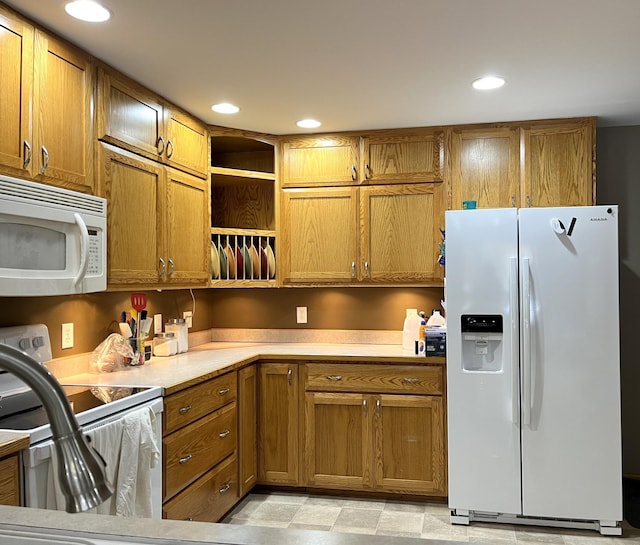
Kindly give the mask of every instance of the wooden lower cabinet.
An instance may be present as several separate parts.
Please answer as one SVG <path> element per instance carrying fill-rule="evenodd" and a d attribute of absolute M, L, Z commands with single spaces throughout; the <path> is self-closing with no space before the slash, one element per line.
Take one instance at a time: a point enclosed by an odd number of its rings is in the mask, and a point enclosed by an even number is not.
<path fill-rule="evenodd" d="M 17 454 L 0 459 L 0 505 L 19 506 L 20 502 L 19 458 Z"/>
<path fill-rule="evenodd" d="M 298 451 L 299 429 L 299 406 L 298 363 L 261 363 L 259 367 L 258 420 L 259 482 L 265 484 L 283 484 L 296 485 L 299 481 L 298 471 L 300 455 Z"/>
<path fill-rule="evenodd" d="M 438 496 L 446 496 L 446 450 L 443 366 L 384 365 L 335 363 L 312 363 L 305 366 L 304 375 L 305 392 L 304 413 L 304 484 L 313 487 Z"/>
<path fill-rule="evenodd" d="M 256 484 L 258 467 L 257 452 L 257 389 L 258 385 L 257 364 L 242 368 L 238 372 L 238 458 L 239 492 L 241 498 Z"/>
<path fill-rule="evenodd" d="M 189 520 L 207 522 L 217 522 L 234 506 L 238 499 L 237 463 L 235 455 L 228 458 L 222 463 L 207 473 L 178 495 L 163 505 L 163 518 L 175 520 Z"/>

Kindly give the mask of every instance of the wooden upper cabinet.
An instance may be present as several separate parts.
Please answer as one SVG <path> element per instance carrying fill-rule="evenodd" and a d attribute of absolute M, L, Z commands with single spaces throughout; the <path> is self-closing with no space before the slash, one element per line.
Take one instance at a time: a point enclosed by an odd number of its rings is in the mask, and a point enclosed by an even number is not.
<path fill-rule="evenodd" d="M 462 201 L 475 200 L 478 208 L 499 208 L 519 206 L 520 200 L 519 171 L 520 157 L 520 145 L 519 128 L 511 128 L 453 129 L 451 133 L 450 159 L 451 163 L 451 198 L 450 209 L 462 209 Z"/>
<path fill-rule="evenodd" d="M 522 137 L 524 152 L 524 163 L 522 175 L 522 198 L 520 206 L 526 207 L 595 205 L 595 177 L 594 144 L 595 122 L 593 118 L 586 118 L 551 124 L 533 124 L 522 129 Z"/>
<path fill-rule="evenodd" d="M 421 131 L 415 134 L 399 134 L 364 136 L 362 140 L 362 165 L 360 170 L 363 181 L 367 183 L 396 183 L 442 181 L 442 172 L 441 165 L 443 154 L 442 141 L 442 131 Z"/>
<path fill-rule="evenodd" d="M 191 175 L 172 169 L 167 169 L 167 186 L 166 190 L 167 200 L 167 213 L 164 225 L 167 244 L 165 252 L 167 270 L 165 279 L 169 282 L 179 284 L 201 284 L 208 281 L 210 273 L 210 244 L 207 234 L 209 230 L 209 194 L 207 182 Z"/>
<path fill-rule="evenodd" d="M 34 67 L 35 74 L 33 127 L 34 125 L 33 174 L 35 180 L 84 191 L 93 191 L 94 180 L 93 141 L 93 93 L 94 85 L 93 66 L 89 55 L 41 31 L 35 30 Z"/>
<path fill-rule="evenodd" d="M 442 282 L 442 268 L 437 262 L 441 237 L 440 228 L 444 229 L 444 183 L 410 184 L 364 187 L 360 188 L 360 222 L 361 226 L 360 241 L 361 252 L 359 273 L 366 281 L 379 283 L 408 282 Z"/>
<path fill-rule="evenodd" d="M 0 66 L 2 70 L 2 85 L 0 85 L 0 143 L 0 169 L 8 174 L 20 176 L 30 176 L 34 143 L 31 130 L 31 108 L 33 85 L 33 27 L 8 11 L 0 5 Z"/>
<path fill-rule="evenodd" d="M 336 135 L 325 135 L 320 137 L 304 138 L 294 138 L 284 141 L 282 145 L 283 155 L 282 186 L 323 186 L 352 185 L 358 182 L 359 178 L 358 168 L 359 146 L 359 137 Z"/>
<path fill-rule="evenodd" d="M 192 174 L 205 178 L 208 172 L 208 133 L 205 125 L 187 114 L 181 111 L 142 86 L 120 74 L 101 66 L 98 71 L 97 134 L 99 139 Z"/>
<path fill-rule="evenodd" d="M 281 269 L 285 282 L 297 283 L 312 282 L 348 283 L 356 281 L 356 270 L 358 263 L 358 233 L 357 229 L 358 215 L 357 188 L 326 188 L 316 189 L 284 190 L 283 195 L 283 205 L 281 238 L 283 242 L 280 248 Z"/>

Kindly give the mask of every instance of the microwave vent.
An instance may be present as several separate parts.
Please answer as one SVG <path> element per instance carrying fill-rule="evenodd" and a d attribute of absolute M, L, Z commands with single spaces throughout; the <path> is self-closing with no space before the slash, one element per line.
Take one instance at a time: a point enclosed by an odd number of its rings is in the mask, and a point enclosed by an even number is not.
<path fill-rule="evenodd" d="M 0 176 L 0 199 L 33 204 L 42 204 L 76 212 L 83 212 L 106 217 L 106 200 L 98 197 L 56 187 L 5 176 Z"/>

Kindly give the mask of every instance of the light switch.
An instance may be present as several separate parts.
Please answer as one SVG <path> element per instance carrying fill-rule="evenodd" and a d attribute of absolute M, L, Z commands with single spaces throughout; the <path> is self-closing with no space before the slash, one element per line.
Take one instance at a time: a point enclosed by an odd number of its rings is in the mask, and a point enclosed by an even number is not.
<path fill-rule="evenodd" d="M 297 323 L 300 324 L 306 324 L 307 322 L 307 307 L 296 307 L 296 313 Z"/>

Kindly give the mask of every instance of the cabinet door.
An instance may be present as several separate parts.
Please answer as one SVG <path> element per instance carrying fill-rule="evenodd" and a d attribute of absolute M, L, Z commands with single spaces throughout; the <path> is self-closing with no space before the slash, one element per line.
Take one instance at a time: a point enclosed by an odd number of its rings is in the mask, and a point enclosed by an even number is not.
<path fill-rule="evenodd" d="M 281 234 L 282 245 L 279 253 L 284 280 L 291 283 L 316 282 L 348 283 L 356 280 L 356 269 L 358 261 L 357 236 L 357 188 L 345 188 L 344 189 L 306 190 L 284 190 L 283 195 L 283 228 Z"/>
<path fill-rule="evenodd" d="M 167 211 L 165 229 L 165 237 L 168 244 L 164 253 L 167 269 L 166 274 L 162 279 L 174 284 L 199 284 L 204 286 L 208 281 L 210 272 L 209 211 L 209 194 L 208 185 L 205 181 L 174 169 L 168 169 L 166 177 L 167 181 Z"/>
<path fill-rule="evenodd" d="M 161 224 L 165 209 L 164 168 L 154 162 L 123 151 L 116 151 L 102 143 L 99 148 L 100 162 L 100 194 L 109 201 L 107 221 L 108 229 L 108 285 L 145 284 L 155 284 L 159 281 L 160 257 L 159 249 L 165 246 Z"/>
<path fill-rule="evenodd" d="M 170 110 L 167 116 L 166 138 L 167 138 L 165 155 L 167 164 L 179 169 L 184 170 L 205 179 L 208 171 L 208 134 L 206 126 L 193 118 L 181 112 L 174 110 Z"/>
<path fill-rule="evenodd" d="M 442 282 L 442 268 L 437 262 L 441 237 L 440 228 L 444 229 L 444 192 L 442 183 L 361 187 L 360 191 L 361 243 L 361 274 L 366 282 Z"/>
<path fill-rule="evenodd" d="M 375 405 L 375 448 L 375 487 L 390 492 L 446 495 L 446 463 L 443 402 L 441 397 L 397 395 L 381 395 L 376 398 Z"/>
<path fill-rule="evenodd" d="M 0 71 L 2 75 L 2 85 L 0 85 L 0 153 L 0 168 L 7 173 L 22 176 L 29 176 L 31 171 L 32 155 L 31 113 L 33 74 L 33 28 L 0 6 Z"/>
<path fill-rule="evenodd" d="M 257 396 L 257 379 L 256 364 L 238 370 L 238 386 L 239 408 L 238 412 L 239 424 L 239 453 L 238 460 L 239 482 L 239 493 L 241 498 L 257 483 Z"/>
<path fill-rule="evenodd" d="M 352 185 L 358 182 L 358 150 L 359 138 L 339 135 L 327 135 L 322 137 L 293 139 L 284 142 L 282 146 L 283 152 L 283 161 L 282 182 L 283 186 L 319 186 Z"/>
<path fill-rule="evenodd" d="M 132 81 L 101 68 L 98 71 L 97 118 L 96 132 L 97 138 L 132 151 L 139 153 L 149 158 L 159 160 L 165 151 L 166 141 L 163 137 L 163 133 L 165 124 L 163 103 L 157 97 Z"/>
<path fill-rule="evenodd" d="M 93 191 L 93 175 L 93 90 L 94 84 L 93 67 L 87 54 L 36 29 L 35 38 L 34 71 L 35 75 L 33 115 L 35 142 L 34 151 L 34 172 L 36 180 L 83 191 Z"/>
<path fill-rule="evenodd" d="M 20 506 L 20 479 L 19 477 L 20 469 L 18 455 L 11 455 L 0 460 L 0 505 Z"/>
<path fill-rule="evenodd" d="M 519 132 L 518 128 L 489 128 L 485 129 L 453 129 L 451 139 L 451 198 L 450 209 L 462 209 L 462 201 L 476 200 L 478 208 L 498 208 L 518 206 L 520 201 L 519 186 L 519 177 L 520 149 Z"/>
<path fill-rule="evenodd" d="M 523 129 L 524 161 L 522 207 L 573 206 L 595 204 L 594 177 L 594 119 L 588 119 L 547 126 L 531 126 Z"/>
<path fill-rule="evenodd" d="M 306 393 L 305 412 L 305 455 L 306 485 L 342 489 L 362 489 L 371 487 L 371 419 L 369 414 L 370 396 L 346 393 L 316 393 Z"/>
<path fill-rule="evenodd" d="M 388 136 L 367 136 L 362 138 L 362 165 L 361 169 L 362 177 L 369 183 L 400 183 L 426 181 L 441 181 L 442 133 L 438 131 L 425 134 Z"/>
<path fill-rule="evenodd" d="M 298 446 L 299 426 L 298 364 L 262 363 L 259 370 L 258 436 L 259 440 L 259 482 L 264 483 L 297 484 L 299 480 L 298 462 L 299 458 Z"/>

